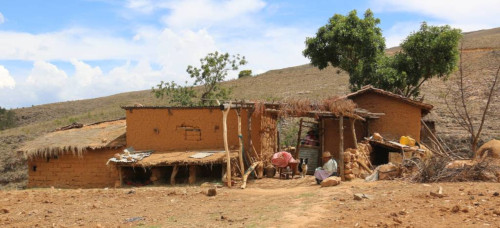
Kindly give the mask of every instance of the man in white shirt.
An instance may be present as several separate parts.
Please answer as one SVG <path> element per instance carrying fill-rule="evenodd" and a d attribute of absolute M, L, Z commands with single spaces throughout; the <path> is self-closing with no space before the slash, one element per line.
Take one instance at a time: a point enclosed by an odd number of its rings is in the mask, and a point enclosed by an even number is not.
<path fill-rule="evenodd" d="M 319 184 L 325 179 L 331 176 L 337 176 L 337 162 L 332 157 L 330 153 L 331 152 L 325 151 L 322 155 L 322 159 L 324 164 L 323 167 L 320 167 L 316 168 L 315 173 L 315 177 L 318 184 Z"/>

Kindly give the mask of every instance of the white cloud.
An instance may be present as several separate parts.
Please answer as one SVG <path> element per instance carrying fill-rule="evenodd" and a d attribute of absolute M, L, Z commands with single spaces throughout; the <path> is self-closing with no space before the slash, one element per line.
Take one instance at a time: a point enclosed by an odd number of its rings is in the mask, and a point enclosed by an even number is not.
<path fill-rule="evenodd" d="M 476 30 L 496 27 L 500 25 L 500 17 L 497 16 L 500 11 L 500 1 L 496 0 L 476 0 L 472 1 L 468 0 L 407 0 L 403 1 L 399 0 L 372 0 L 372 6 L 375 11 L 402 12 L 410 12 L 419 14 L 429 16 L 438 20 L 438 23 L 449 24 L 461 28 L 465 31 Z"/>
<path fill-rule="evenodd" d="M 126 7 L 130 8 L 143 13 L 150 13 L 156 8 L 155 3 L 149 0 L 128 0 L 126 4 Z"/>
<path fill-rule="evenodd" d="M 5 19 L 2 13 L 0 11 L 0 24 L 3 24 L 5 21 Z"/>
<path fill-rule="evenodd" d="M 33 68 L 31 72 L 26 81 L 30 85 L 36 88 L 39 88 L 45 90 L 50 90 L 56 88 L 56 89 L 64 86 L 68 77 L 66 73 L 62 70 L 58 69 L 58 67 L 50 63 L 43 61 L 35 61 Z"/>
<path fill-rule="evenodd" d="M 5 88 L 13 89 L 15 87 L 16 83 L 14 79 L 10 74 L 9 72 L 4 66 L 0 65 L 0 89 Z"/>
<path fill-rule="evenodd" d="M 235 0 L 225 1 L 201 0 L 189 0 L 185 1 L 175 1 L 165 6 L 172 11 L 164 17 L 164 21 L 169 27 L 180 28 L 192 28 L 209 27 L 215 24 L 224 26 L 228 26 L 236 24 L 241 25 L 252 23 L 253 19 L 248 17 L 253 13 L 260 11 L 266 6 L 266 3 L 260 0 Z"/>

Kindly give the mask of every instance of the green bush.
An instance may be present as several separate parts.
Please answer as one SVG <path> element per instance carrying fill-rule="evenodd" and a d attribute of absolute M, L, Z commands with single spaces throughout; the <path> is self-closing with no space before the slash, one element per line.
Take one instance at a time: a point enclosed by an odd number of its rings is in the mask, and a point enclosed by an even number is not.
<path fill-rule="evenodd" d="M 247 77 L 252 76 L 252 70 L 243 70 L 239 72 L 238 77 L 239 78 Z"/>
<path fill-rule="evenodd" d="M 5 109 L 5 108 L 0 107 L 0 130 L 2 130 L 14 127 L 16 124 L 16 117 L 14 111 Z"/>

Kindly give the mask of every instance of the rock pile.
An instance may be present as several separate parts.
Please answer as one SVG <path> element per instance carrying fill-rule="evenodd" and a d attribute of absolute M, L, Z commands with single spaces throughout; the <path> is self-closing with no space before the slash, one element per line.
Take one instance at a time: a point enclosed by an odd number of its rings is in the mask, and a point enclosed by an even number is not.
<path fill-rule="evenodd" d="M 363 179 L 367 176 L 371 174 L 371 170 L 370 155 L 372 151 L 371 145 L 367 143 L 357 143 L 357 149 L 349 148 L 344 152 L 344 172 L 346 180 L 351 180 L 357 178 L 363 178 Z"/>

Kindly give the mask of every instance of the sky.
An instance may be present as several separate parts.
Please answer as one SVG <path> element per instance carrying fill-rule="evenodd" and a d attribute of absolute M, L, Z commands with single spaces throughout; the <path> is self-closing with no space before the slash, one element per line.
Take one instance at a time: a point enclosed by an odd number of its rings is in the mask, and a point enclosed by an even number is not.
<path fill-rule="evenodd" d="M 465 32 L 500 27 L 500 0 L 361 0 L 357 1 L 323 0 L 310 1 L 304 0 L 157 0 L 52 0 L 48 1 L 30 0 L 0 0 L 0 107 L 16 108 L 55 102 L 93 98 L 125 92 L 150 89 L 161 81 L 174 81 L 181 84 L 192 81 L 186 71 L 188 65 L 199 66 L 199 59 L 214 51 L 244 55 L 249 63 L 240 69 L 251 69 L 255 75 L 270 70 L 305 64 L 309 62 L 302 54 L 306 37 L 310 37 L 335 14 L 345 15 L 354 8 L 361 17 L 365 9 L 371 9 L 376 17 L 381 19 L 381 27 L 388 47 L 396 46 L 410 33 L 419 29 L 421 22 L 425 21 L 431 25 L 443 25 L 448 24 Z M 227 79 L 235 79 L 238 72 L 232 72 Z"/>

